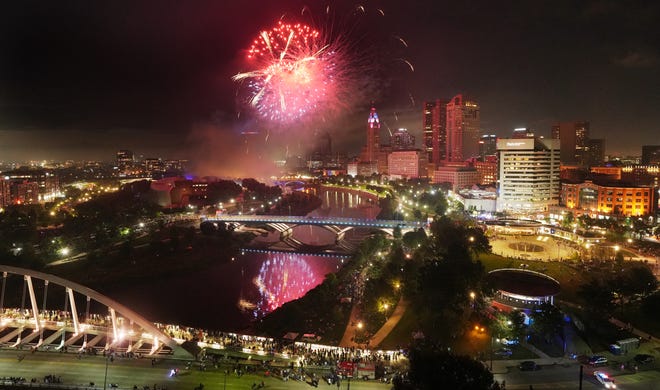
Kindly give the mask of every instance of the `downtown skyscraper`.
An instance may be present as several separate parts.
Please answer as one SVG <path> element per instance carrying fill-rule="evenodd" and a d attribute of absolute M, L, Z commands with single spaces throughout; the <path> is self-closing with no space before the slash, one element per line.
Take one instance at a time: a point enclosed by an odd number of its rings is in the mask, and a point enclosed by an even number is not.
<path fill-rule="evenodd" d="M 480 108 L 476 101 L 461 94 L 458 94 L 448 101 L 440 99 L 425 102 L 423 108 L 423 137 L 424 149 L 427 153 L 429 161 L 436 167 L 446 162 L 463 162 L 471 158 L 479 156 L 480 126 Z"/>
<path fill-rule="evenodd" d="M 427 154 L 427 158 L 430 163 L 437 167 L 442 162 L 446 160 L 447 137 L 446 128 L 446 110 L 447 100 L 436 99 L 438 100 L 424 102 L 423 107 L 423 146 L 424 150 Z"/>
<path fill-rule="evenodd" d="M 480 108 L 476 101 L 459 93 L 450 100 L 446 107 L 446 131 L 447 137 L 446 162 L 463 162 L 468 159 L 479 156 L 480 126 Z"/>

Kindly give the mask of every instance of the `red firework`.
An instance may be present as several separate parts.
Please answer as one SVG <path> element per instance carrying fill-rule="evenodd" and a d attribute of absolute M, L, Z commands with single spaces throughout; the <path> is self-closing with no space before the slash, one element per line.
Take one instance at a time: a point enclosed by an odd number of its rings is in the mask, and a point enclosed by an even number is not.
<path fill-rule="evenodd" d="M 302 23 L 291 24 L 280 21 L 274 28 L 260 33 L 248 51 L 247 59 L 253 70 L 235 75 L 232 79 L 242 82 L 246 93 L 246 103 L 264 118 L 281 123 L 289 123 L 300 120 L 323 109 L 324 111 L 336 109 L 341 104 L 347 83 L 346 73 L 347 65 L 344 57 L 337 42 L 327 42 L 320 32 Z"/>

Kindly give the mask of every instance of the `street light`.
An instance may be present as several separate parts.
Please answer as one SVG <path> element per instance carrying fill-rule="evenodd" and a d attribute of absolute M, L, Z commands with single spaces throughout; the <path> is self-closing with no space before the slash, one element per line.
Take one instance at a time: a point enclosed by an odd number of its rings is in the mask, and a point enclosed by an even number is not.
<path fill-rule="evenodd" d="M 106 390 L 107 379 L 108 369 L 108 365 L 111 355 L 109 354 L 108 353 L 105 357 L 106 362 L 105 363 L 105 370 L 104 381 L 103 390 Z"/>

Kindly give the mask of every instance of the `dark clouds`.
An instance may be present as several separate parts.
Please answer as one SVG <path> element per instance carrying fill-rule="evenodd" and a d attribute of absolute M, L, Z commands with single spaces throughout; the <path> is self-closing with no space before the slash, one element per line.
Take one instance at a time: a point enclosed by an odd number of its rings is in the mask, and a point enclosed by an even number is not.
<path fill-rule="evenodd" d="M 118 147 L 153 149 L 144 154 L 182 155 L 182 140 L 195 139 L 200 123 L 210 122 L 226 137 L 254 124 L 244 117 L 236 119 L 235 88 L 229 77 L 240 69 L 241 51 L 261 28 L 267 27 L 283 14 L 298 15 L 304 1 L 80 1 L 5 1 L 0 6 L 0 132 L 0 159 L 19 158 L 27 151 L 49 153 L 43 157 L 65 158 L 67 151 L 107 160 Z M 360 39 L 362 45 L 377 36 L 384 58 L 392 58 L 378 77 L 382 87 L 374 98 L 391 128 L 405 126 L 418 133 L 421 122 L 421 101 L 466 92 L 481 101 L 483 128 L 505 135 L 514 127 L 530 126 L 545 134 L 554 120 L 591 120 L 593 136 L 612 140 L 622 132 L 631 135 L 622 142 L 608 142 L 608 151 L 639 152 L 639 143 L 654 143 L 660 126 L 660 36 L 657 32 L 659 5 L 651 1 L 405 1 L 365 1 L 367 9 L 382 8 L 387 17 L 373 21 L 371 35 Z M 355 152 L 363 141 L 359 133 L 366 114 L 358 109 L 341 120 L 327 125 L 335 136 L 335 145 L 343 143 Z M 387 37 L 402 36 L 409 45 L 405 52 L 388 51 Z M 396 58 L 409 58 L 416 70 L 413 74 L 396 65 Z M 345 12 L 357 3 L 343 1 L 330 3 Z M 318 16 L 325 8 L 320 1 L 309 1 Z M 53 141 L 64 136 L 71 137 L 67 143 Z M 394 111 L 404 112 L 396 122 Z"/>

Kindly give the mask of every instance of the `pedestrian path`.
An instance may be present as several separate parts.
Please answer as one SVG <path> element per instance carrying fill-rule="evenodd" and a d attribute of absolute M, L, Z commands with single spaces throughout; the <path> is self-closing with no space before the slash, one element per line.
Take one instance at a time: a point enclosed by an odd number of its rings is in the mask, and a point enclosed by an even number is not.
<path fill-rule="evenodd" d="M 409 303 L 401 297 L 394 310 L 392 314 L 379 330 L 374 334 L 370 340 L 369 345 L 373 347 L 379 346 L 386 337 L 387 337 L 400 321 L 406 310 Z"/>
<path fill-rule="evenodd" d="M 544 359 L 552 359 L 551 357 L 533 345 L 529 343 L 525 342 L 519 344 L 521 345 L 521 346 L 527 349 L 536 354 L 539 358 Z"/>
<path fill-rule="evenodd" d="M 354 341 L 358 328 L 357 323 L 358 325 L 360 310 L 359 312 L 358 304 L 354 303 L 349 317 L 349 320 L 342 338 L 339 345 L 341 347 L 356 347 L 359 345 Z"/>

